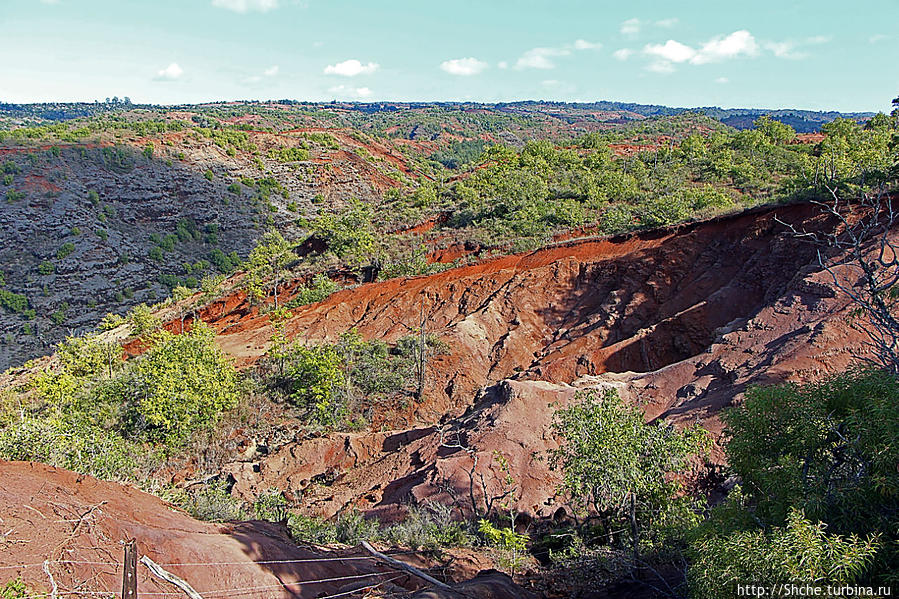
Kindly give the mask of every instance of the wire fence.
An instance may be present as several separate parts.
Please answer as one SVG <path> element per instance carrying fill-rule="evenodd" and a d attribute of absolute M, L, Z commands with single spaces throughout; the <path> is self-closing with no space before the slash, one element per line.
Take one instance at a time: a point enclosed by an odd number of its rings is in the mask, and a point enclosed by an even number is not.
<path fill-rule="evenodd" d="M 257 593 L 278 590 L 287 590 L 298 587 L 367 579 L 380 579 L 387 576 L 393 576 L 387 580 L 377 580 L 371 584 L 319 598 L 320 599 L 335 599 L 365 592 L 379 586 L 407 576 L 409 574 L 397 574 L 396 570 L 385 571 L 288 582 L 281 581 L 277 584 L 217 589 L 197 592 L 204 597 L 216 598 L 225 596 L 244 597 L 249 595 L 261 596 Z M 182 567 L 204 567 L 241 566 L 254 567 L 258 566 L 361 561 L 380 562 L 376 556 L 335 556 L 333 557 L 251 561 L 193 562 L 172 562 L 158 564 L 169 568 Z M 42 568 L 46 565 L 67 565 L 100 566 L 120 568 L 122 563 L 79 560 L 49 560 L 39 563 L 28 563 L 0 566 L 0 571 L 33 568 Z M 67 597 L 117 597 L 118 593 L 111 591 L 81 590 L 70 590 L 58 589 L 58 595 L 60 599 Z M 182 591 L 139 591 L 139 597 L 186 597 Z M 15 599 L 47 599 L 51 597 L 51 592 L 34 595 L 17 595 Z M 415 554 L 415 551 L 393 552 L 391 555 Z M 268 593 L 262 596 L 272 596 Z"/>

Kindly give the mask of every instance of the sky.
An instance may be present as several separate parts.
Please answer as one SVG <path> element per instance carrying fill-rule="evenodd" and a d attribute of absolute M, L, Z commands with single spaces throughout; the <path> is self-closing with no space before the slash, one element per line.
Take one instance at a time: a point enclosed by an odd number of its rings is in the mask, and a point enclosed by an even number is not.
<path fill-rule="evenodd" d="M 89 101 L 128 96 L 135 103 L 194 103 L 219 100 L 264 99 L 383 101 L 500 101 L 533 100 L 588 101 L 607 100 L 685 107 L 712 106 L 886 112 L 899 89 L 899 0 L 756 0 L 752 2 L 627 0 L 247 0 L 0 0 L 0 102 Z"/>

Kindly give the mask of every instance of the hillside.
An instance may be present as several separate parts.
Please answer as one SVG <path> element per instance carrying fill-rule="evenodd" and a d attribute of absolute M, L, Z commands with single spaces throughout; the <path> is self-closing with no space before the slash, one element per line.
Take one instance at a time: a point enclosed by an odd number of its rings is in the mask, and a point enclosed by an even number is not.
<path fill-rule="evenodd" d="M 16 545 L 0 562 L 32 596 L 49 590 L 44 560 L 66 592 L 103 593 L 116 585 L 118 544 L 137 536 L 140 552 L 161 564 L 234 565 L 221 572 L 189 571 L 190 580 L 212 597 L 246 589 L 248 596 L 561 597 L 598 592 L 658 596 L 656 584 L 692 593 L 746 555 L 769 554 L 777 539 L 808 526 L 851 559 L 857 549 L 872 581 L 884 581 L 899 553 L 877 544 L 894 513 L 895 374 L 889 370 L 896 310 L 896 116 L 878 115 L 867 125 L 839 117 L 808 135 L 763 114 L 744 130 L 715 119 L 756 117 L 752 111 L 707 116 L 657 107 L 562 103 L 365 105 L 280 102 L 175 106 L 34 107 L 9 117 L 0 133 L 0 328 L 0 461 L 6 497 L 0 546 Z M 456 586 L 452 589 L 372 560 L 365 540 Z M 149 593 L 172 592 L 141 569 Z M 795 118 L 827 120 L 838 115 L 797 114 Z"/>
<path fill-rule="evenodd" d="M 4 203 L 0 212 L 0 266 L 7 295 L 0 313 L 0 368 L 47 353 L 68 334 L 89 332 L 109 313 L 122 314 L 140 303 L 153 304 L 168 297 L 176 287 L 209 289 L 240 266 L 266 228 L 275 227 L 291 240 L 302 241 L 324 216 L 344 214 L 352 200 L 362 201 L 376 236 L 369 255 L 352 259 L 387 266 L 387 273 L 406 273 L 421 250 L 409 236 L 383 236 L 427 223 L 437 223 L 421 243 L 445 254 L 442 263 L 458 257 L 457 247 L 474 245 L 496 253 L 537 246 L 584 227 L 608 233 L 667 224 L 795 195 L 788 187 L 820 139 L 797 137 L 792 149 L 768 148 L 762 156 L 752 150 L 754 131 L 737 132 L 712 119 L 681 111 L 630 111 L 621 106 L 524 103 L 490 106 L 444 104 L 387 106 L 233 103 L 169 108 L 132 106 L 121 102 L 85 107 L 29 107 L 6 107 L 7 130 L 0 129 Z M 707 139 L 709 155 L 672 156 L 671 149 L 686 139 Z M 502 166 L 521 151 L 512 176 Z"/>

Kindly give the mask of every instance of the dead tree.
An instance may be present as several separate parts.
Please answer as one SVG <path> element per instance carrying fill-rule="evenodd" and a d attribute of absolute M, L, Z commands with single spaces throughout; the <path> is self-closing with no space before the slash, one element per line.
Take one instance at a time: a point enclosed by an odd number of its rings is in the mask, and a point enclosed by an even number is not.
<path fill-rule="evenodd" d="M 495 513 L 498 502 L 508 499 L 509 507 L 509 515 L 513 527 L 516 517 L 513 500 L 517 491 L 517 487 L 507 484 L 501 493 L 491 493 L 487 480 L 483 472 L 478 470 L 480 455 L 477 449 L 467 444 L 463 439 L 461 432 L 457 430 L 452 432 L 451 439 L 449 432 L 444 429 L 440 431 L 440 447 L 464 451 L 471 460 L 471 465 L 465 472 L 468 479 L 467 489 L 463 491 L 467 496 L 463 500 L 451 479 L 444 479 L 438 482 L 439 488 L 450 496 L 462 516 L 466 516 L 466 507 L 470 516 L 477 518 L 485 517 Z"/>
<path fill-rule="evenodd" d="M 899 243 L 889 236 L 899 217 L 886 186 L 882 185 L 873 192 L 863 192 L 856 201 L 848 201 L 840 197 L 836 186 L 824 184 L 831 198 L 826 201 L 811 201 L 827 216 L 836 220 L 836 227 L 830 232 L 806 232 L 779 220 L 798 237 L 817 244 L 817 264 L 829 274 L 836 289 L 847 296 L 856 307 L 854 314 L 865 322 L 859 328 L 866 334 L 873 356 L 867 360 L 876 366 L 899 376 L 899 272 Z"/>

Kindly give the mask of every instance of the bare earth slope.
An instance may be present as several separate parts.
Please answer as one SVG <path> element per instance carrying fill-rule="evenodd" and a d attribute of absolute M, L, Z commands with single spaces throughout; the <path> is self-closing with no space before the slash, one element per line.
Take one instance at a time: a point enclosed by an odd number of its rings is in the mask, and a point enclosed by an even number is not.
<path fill-rule="evenodd" d="M 811 229 L 827 226 L 812 206 L 786 206 L 665 230 L 617 238 L 574 241 L 526 254 L 503 257 L 425 277 L 390 280 L 340 292 L 317 304 L 299 309 L 285 327 L 289 335 L 315 342 L 332 339 L 353 326 L 365 336 L 393 339 L 405 334 L 424 310 L 428 329 L 446 340 L 452 353 L 431 359 L 427 394 L 409 420 L 390 432 L 339 435 L 286 445 L 267 456 L 254 456 L 228 466 L 237 481 L 236 492 L 248 496 L 272 486 L 295 493 L 308 511 L 328 515 L 352 505 L 388 517 L 410 501 L 458 496 L 462 507 L 470 508 L 468 472 L 475 454 L 490 485 L 497 480 L 493 451 L 506 455 L 523 492 L 519 508 L 535 516 L 551 515 L 558 506 L 552 495 L 556 479 L 540 455 L 555 445 L 549 428 L 554 404 L 564 405 L 580 389 L 612 385 L 644 406 L 649 419 L 663 415 L 683 424 L 701 419 L 713 433 L 721 430 L 716 415 L 752 384 L 811 379 L 848 365 L 864 349 L 860 333 L 849 326 L 846 301 L 834 295 L 826 275 L 816 267 L 813 247 L 794 238 L 774 217 Z M 220 330 L 222 346 L 246 364 L 263 355 L 272 332 L 267 319 L 233 298 L 208 309 L 204 317 Z"/>
<path fill-rule="evenodd" d="M 51 580 L 42 567 L 44 559 L 61 594 L 121 590 L 123 542 L 135 537 L 139 554 L 145 555 L 185 579 L 204 597 L 248 597 L 271 598 L 316 597 L 337 593 L 348 585 L 367 586 L 388 581 L 394 586 L 413 590 L 421 586 L 417 581 L 361 556 L 336 555 L 302 549 L 293 544 L 276 525 L 260 522 L 217 525 L 197 521 L 157 498 L 134 489 L 44 465 L 21 462 L 0 462 L 0 516 L 6 536 L 0 548 L 0 581 L 20 577 L 34 590 L 51 590 Z M 144 565 L 138 564 L 139 596 L 185 596 L 177 588 L 152 576 Z M 294 584 L 298 581 L 317 581 L 327 579 L 335 580 Z"/>

